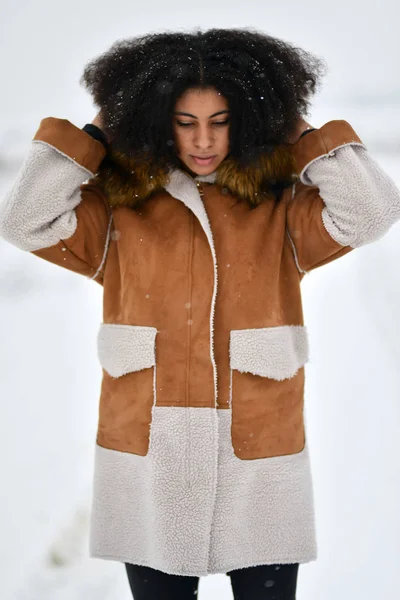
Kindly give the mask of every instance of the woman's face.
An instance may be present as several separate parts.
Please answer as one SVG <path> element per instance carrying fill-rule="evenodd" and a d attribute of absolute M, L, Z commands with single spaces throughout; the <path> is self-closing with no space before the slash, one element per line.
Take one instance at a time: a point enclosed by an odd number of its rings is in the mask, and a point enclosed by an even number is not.
<path fill-rule="evenodd" d="M 184 93 L 176 103 L 173 118 L 173 125 L 179 158 L 193 173 L 205 175 L 213 172 L 229 153 L 229 113 L 227 100 L 213 88 L 203 90 L 196 88 L 191 88 Z M 207 160 L 201 160 L 201 157 L 213 157 Z"/>

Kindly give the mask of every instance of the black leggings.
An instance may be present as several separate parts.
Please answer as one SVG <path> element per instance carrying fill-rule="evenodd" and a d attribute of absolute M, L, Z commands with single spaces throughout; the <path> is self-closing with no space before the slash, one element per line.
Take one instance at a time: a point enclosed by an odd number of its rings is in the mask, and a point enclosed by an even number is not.
<path fill-rule="evenodd" d="M 295 600 L 296 596 L 297 579 L 299 563 L 280 565 L 265 565 L 239 569 L 227 572 L 230 577 L 234 600 Z M 191 576 L 172 575 L 146 566 L 141 566 L 125 563 L 129 583 L 134 600 L 190 600 L 197 599 L 199 577 Z"/>

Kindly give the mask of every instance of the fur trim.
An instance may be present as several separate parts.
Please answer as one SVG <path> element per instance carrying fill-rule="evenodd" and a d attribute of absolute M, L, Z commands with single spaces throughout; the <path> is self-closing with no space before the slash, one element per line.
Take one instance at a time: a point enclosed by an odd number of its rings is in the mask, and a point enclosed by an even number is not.
<path fill-rule="evenodd" d="M 263 154 L 252 166 L 241 167 L 235 159 L 227 158 L 219 165 L 215 172 L 215 184 L 227 190 L 241 200 L 245 200 L 253 206 L 257 206 L 265 196 L 272 196 L 276 199 L 284 187 L 288 187 L 298 180 L 294 158 L 289 145 L 283 145 L 275 148 L 272 152 Z M 110 206 L 124 205 L 132 207 L 144 201 L 156 192 L 164 190 L 169 180 L 169 168 L 156 166 L 148 160 L 134 158 L 111 150 L 100 166 L 94 178 L 94 182 L 105 192 Z"/>

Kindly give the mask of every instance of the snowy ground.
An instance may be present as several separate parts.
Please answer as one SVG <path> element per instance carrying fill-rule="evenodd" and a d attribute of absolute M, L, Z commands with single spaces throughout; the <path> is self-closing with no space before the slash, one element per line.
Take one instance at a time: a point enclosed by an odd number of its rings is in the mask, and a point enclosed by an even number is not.
<path fill-rule="evenodd" d="M 0 497 L 0 597 L 5 600 L 128 600 L 130 596 L 122 564 L 88 558 L 87 543 L 92 471 L 101 371 L 97 361 L 95 340 L 101 317 L 101 288 L 97 284 L 18 250 L 0 240 L 0 394 L 3 415 L 0 422 L 2 486 Z M 400 352 L 399 279 L 400 227 L 398 223 L 384 238 L 306 276 L 303 285 L 304 310 L 311 343 L 311 361 L 306 368 L 306 416 L 313 468 L 320 559 L 299 569 L 298 600 L 369 600 L 398 598 L 397 575 L 400 552 Z M 200 579 L 199 599 L 233 598 L 228 577 L 221 574 Z M 400 186 L 400 152 L 396 155 L 394 135 L 386 153 L 373 154 Z M 10 184 L 15 172 L 10 162 L 0 183 L 0 199 Z M 364 125 L 369 141 L 378 143 L 369 118 Z M 351 118 L 351 107 L 345 115 L 333 118 Z"/>

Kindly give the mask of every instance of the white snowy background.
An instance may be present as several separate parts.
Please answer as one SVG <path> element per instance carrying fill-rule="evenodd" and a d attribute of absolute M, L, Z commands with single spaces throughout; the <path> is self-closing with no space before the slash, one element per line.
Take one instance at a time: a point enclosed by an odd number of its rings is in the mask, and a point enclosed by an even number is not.
<path fill-rule="evenodd" d="M 95 341 L 101 318 L 101 286 L 21 251 L 0 240 L 0 453 L 1 477 L 0 500 L 0 599 L 5 600 L 129 600 L 130 595 L 123 564 L 88 558 L 88 523 L 101 370 L 97 360 Z M 400 554 L 400 280 L 399 276 L 400 224 L 395 225 L 385 237 L 307 275 L 303 282 L 304 311 L 311 342 L 311 360 L 306 369 L 306 417 L 314 480 L 319 552 L 318 561 L 299 567 L 298 600 L 397 600 Z M 244 4 L 225 0 L 193 2 L 149 0 L 145 3 L 119 0 L 103 4 L 89 0 L 58 3 L 50 0 L 2 0 L 0 28 L 0 202 L 9 189 L 42 118 L 49 116 L 64 117 L 81 127 L 98 112 L 78 81 L 85 63 L 118 40 L 151 31 L 215 27 L 256 27 L 325 57 L 330 69 L 309 119 L 317 128 L 330 119 L 348 119 L 376 159 L 400 186 L 400 99 L 398 9 L 397 0 L 382 0 L 369 6 L 362 0 L 338 0 L 326 4 L 316 0 L 273 2 L 249 0 Z M 199 599 L 232 599 L 229 576 L 221 574 L 200 578 Z"/>

